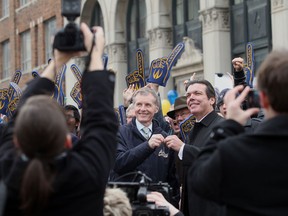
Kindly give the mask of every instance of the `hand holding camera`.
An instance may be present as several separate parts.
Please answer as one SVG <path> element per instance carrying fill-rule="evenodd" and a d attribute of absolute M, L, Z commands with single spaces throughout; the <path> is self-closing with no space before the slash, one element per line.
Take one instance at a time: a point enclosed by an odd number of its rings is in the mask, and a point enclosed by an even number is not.
<path fill-rule="evenodd" d="M 259 112 L 259 108 L 251 108 L 244 110 L 241 107 L 242 101 L 246 100 L 248 93 L 249 95 L 250 87 L 248 87 L 248 86 L 244 88 L 244 86 L 240 85 L 239 85 L 227 92 L 224 98 L 224 102 L 226 105 L 227 109 L 227 113 L 226 117 L 227 119 L 231 119 L 236 121 L 242 125 L 244 125 L 247 121 L 253 114 L 257 114 Z"/>
<path fill-rule="evenodd" d="M 103 70 L 104 66 L 103 67 L 102 56 L 104 51 L 104 47 L 105 43 L 103 29 L 100 27 L 93 27 L 91 30 L 85 23 L 81 23 L 81 28 L 75 23 L 75 19 L 80 16 L 81 4 L 81 0 L 62 0 L 62 16 L 66 17 L 68 21 L 67 25 L 55 35 L 53 45 L 53 49 L 59 51 L 56 51 L 56 56 L 58 53 L 59 59 L 59 65 L 62 63 L 66 63 L 70 58 L 74 56 L 79 55 L 79 51 L 89 51 L 89 60 L 88 71 Z"/>

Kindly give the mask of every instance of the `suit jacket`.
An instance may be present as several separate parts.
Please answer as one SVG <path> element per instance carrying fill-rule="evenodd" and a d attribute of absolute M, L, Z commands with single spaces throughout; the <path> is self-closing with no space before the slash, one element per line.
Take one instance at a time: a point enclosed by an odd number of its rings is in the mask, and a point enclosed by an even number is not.
<path fill-rule="evenodd" d="M 82 134 L 81 138 L 75 148 L 64 152 L 55 159 L 55 164 L 56 174 L 52 185 L 53 191 L 46 207 L 40 215 L 57 215 L 61 216 L 66 215 L 80 216 L 85 215 L 103 215 L 103 199 L 109 172 L 114 163 L 117 143 L 116 138 L 118 127 L 113 107 L 114 75 L 106 71 L 83 73 L 82 83 L 83 105 L 82 119 L 81 124 Z M 1 178 L 4 178 L 8 189 L 8 197 L 4 215 L 13 216 L 23 215 L 20 209 L 19 192 L 21 185 L 21 179 L 29 161 L 18 155 L 12 142 L 14 119 L 9 124 L 9 128 L 3 136 L 3 143 L 0 149 L 0 165 L 2 170 L 2 174 Z M 53 93 L 55 87 L 54 83 L 47 79 L 43 78 L 35 78 L 27 88 L 19 105 L 23 104 L 28 97 L 38 94 L 49 94 Z"/>
<path fill-rule="evenodd" d="M 286 170 L 288 170 L 288 115 L 280 115 L 260 124 L 253 134 L 245 134 L 242 126 L 233 120 L 228 120 L 216 127 L 213 131 L 213 135 L 206 148 L 202 151 L 189 174 L 189 183 L 196 192 L 203 197 L 220 203 L 224 203 L 227 207 L 227 215 L 240 216 L 257 216 L 261 215 L 270 216 L 284 216 L 288 215 L 288 186 L 287 188 L 288 176 Z"/>
<path fill-rule="evenodd" d="M 217 204 L 213 202 L 204 199 L 200 197 L 193 192 L 188 194 L 187 181 L 187 176 L 189 168 L 192 166 L 201 149 L 205 146 L 205 144 L 208 140 L 213 127 L 224 119 L 218 115 L 215 111 L 210 112 L 202 121 L 195 124 L 189 136 L 189 144 L 184 145 L 183 154 L 183 161 L 182 159 L 183 167 L 183 180 L 181 202 L 181 209 L 184 215 L 203 216 L 220 216 L 224 215 L 225 210 Z"/>
<path fill-rule="evenodd" d="M 156 183 L 160 182 L 168 182 L 173 189 L 173 196 L 179 196 L 179 185 L 176 176 L 175 160 L 174 151 L 170 149 L 164 144 L 154 149 L 151 149 L 148 144 L 148 140 L 144 138 L 137 128 L 136 123 L 134 118 L 129 124 L 120 126 L 118 134 L 118 144 L 116 156 L 116 160 L 114 168 L 114 172 L 112 175 L 112 181 L 133 181 L 139 182 L 141 175 L 137 175 L 137 171 L 140 171 L 146 175 L 151 178 L 152 182 Z M 158 126 L 157 121 L 153 120 L 152 125 L 152 132 L 151 136 L 154 134 L 161 134 L 165 137 L 167 136 L 166 132 L 162 130 L 162 128 Z M 131 173 L 131 175 L 127 175 L 125 174 Z M 125 175 L 125 177 L 120 176 Z"/>

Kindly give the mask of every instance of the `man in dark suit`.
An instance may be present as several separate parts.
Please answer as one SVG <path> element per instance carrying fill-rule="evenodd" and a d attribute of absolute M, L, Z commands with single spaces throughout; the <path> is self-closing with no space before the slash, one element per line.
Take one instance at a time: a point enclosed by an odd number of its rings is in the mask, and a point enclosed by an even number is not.
<path fill-rule="evenodd" d="M 260 124 L 253 134 L 245 134 L 243 126 L 248 118 L 260 110 L 257 108 L 251 108 L 244 111 L 240 106 L 247 96 L 249 91 L 249 87 L 237 86 L 225 95 L 225 102 L 227 106 L 227 120 L 214 128 L 207 146 L 200 154 L 189 174 L 189 186 L 201 196 L 214 201 L 225 204 L 227 208 L 227 215 L 231 215 L 235 216 L 242 215 L 248 216 L 271 215 L 283 216 L 288 214 L 287 196 L 288 192 L 287 181 L 288 183 L 288 176 L 285 171 L 288 169 L 288 99 L 288 93 L 287 89 L 288 83 L 288 50 L 283 51 L 273 51 L 264 61 L 257 72 L 257 87 L 259 91 L 261 105 L 264 110 L 266 120 Z M 241 92 L 238 97 L 235 96 Z"/>
<path fill-rule="evenodd" d="M 116 162 L 111 177 L 111 181 L 132 181 L 139 182 L 144 174 L 149 177 L 153 183 L 164 182 L 168 182 L 173 189 L 174 197 L 179 196 L 179 185 L 176 176 L 175 160 L 174 151 L 165 146 L 164 139 L 168 134 L 160 127 L 158 122 L 153 118 L 159 109 L 159 98 L 154 90 L 148 87 L 143 87 L 135 92 L 132 99 L 135 112 L 135 116 L 129 124 L 120 126 L 118 136 L 118 144 L 116 156 Z"/>
<path fill-rule="evenodd" d="M 186 93 L 187 97 L 186 100 L 189 110 L 196 117 L 196 122 L 190 134 L 189 139 L 185 145 L 178 137 L 172 135 L 165 138 L 165 142 L 168 147 L 173 149 L 178 152 L 178 156 L 182 162 L 183 169 L 182 186 L 181 209 L 184 215 L 203 216 L 222 216 L 224 210 L 218 205 L 216 203 L 205 200 L 199 197 L 194 193 L 188 193 L 187 186 L 187 174 L 188 170 L 193 164 L 198 154 L 205 144 L 208 139 L 212 129 L 217 123 L 223 119 L 215 111 L 216 101 L 216 97 L 214 89 L 211 83 L 206 80 L 195 80 L 189 82 L 186 86 Z"/>

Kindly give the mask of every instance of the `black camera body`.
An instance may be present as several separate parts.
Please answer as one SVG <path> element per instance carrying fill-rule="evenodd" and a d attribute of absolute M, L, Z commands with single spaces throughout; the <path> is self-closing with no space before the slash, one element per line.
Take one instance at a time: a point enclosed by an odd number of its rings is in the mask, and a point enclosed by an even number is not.
<path fill-rule="evenodd" d="M 246 107 L 247 109 L 250 108 L 261 108 L 260 102 L 259 93 L 258 91 L 254 89 L 250 89 L 247 97 L 246 103 Z"/>
<path fill-rule="evenodd" d="M 162 206 L 156 206 L 155 203 L 145 203 L 141 204 L 133 204 L 132 206 L 133 216 L 169 216 L 170 214 L 168 207 Z"/>
<path fill-rule="evenodd" d="M 81 0 L 62 0 L 62 13 L 61 11 L 62 16 L 66 17 L 68 21 L 68 24 L 61 30 L 56 34 L 54 40 L 53 45 L 53 49 L 57 49 L 61 51 L 67 52 L 72 51 L 85 51 L 86 49 L 84 43 L 84 37 L 79 27 L 80 26 L 75 23 L 75 19 L 80 16 L 81 4 Z"/>
<path fill-rule="evenodd" d="M 148 202 L 146 198 L 147 193 L 151 191 L 157 191 L 163 194 L 163 195 L 168 202 L 171 202 L 172 195 L 172 189 L 168 183 L 161 183 L 163 182 L 155 183 L 151 183 L 127 182 L 108 182 L 108 186 L 111 187 L 116 187 L 120 188 L 124 191 L 126 192 L 132 207 L 133 212 L 133 216 L 168 216 L 170 215 L 168 207 L 164 206 L 156 206 L 154 202 Z"/>
<path fill-rule="evenodd" d="M 61 30 L 55 35 L 54 43 L 53 44 L 53 48 L 62 51 L 66 52 L 71 51 L 85 51 L 86 49 L 84 43 L 84 39 L 83 34 L 79 28 L 74 22 L 70 22 Z"/>

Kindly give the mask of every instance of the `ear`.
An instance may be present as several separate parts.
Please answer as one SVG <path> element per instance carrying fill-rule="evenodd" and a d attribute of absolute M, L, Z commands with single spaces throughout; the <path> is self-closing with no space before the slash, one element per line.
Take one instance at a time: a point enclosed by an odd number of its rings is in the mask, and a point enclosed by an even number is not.
<path fill-rule="evenodd" d="M 159 107 L 157 105 L 155 108 L 155 112 L 156 114 L 159 110 Z"/>
<path fill-rule="evenodd" d="M 268 98 L 265 92 L 261 91 L 259 91 L 260 103 L 262 108 L 267 109 L 269 106 L 270 108 L 270 103 Z"/>
<path fill-rule="evenodd" d="M 68 134 L 67 133 L 65 142 L 64 147 L 67 149 L 71 149 L 72 147 L 72 139 L 70 134 Z"/>
<path fill-rule="evenodd" d="M 212 96 L 209 100 L 210 102 L 211 107 L 212 106 L 216 103 L 216 99 L 213 97 Z"/>

